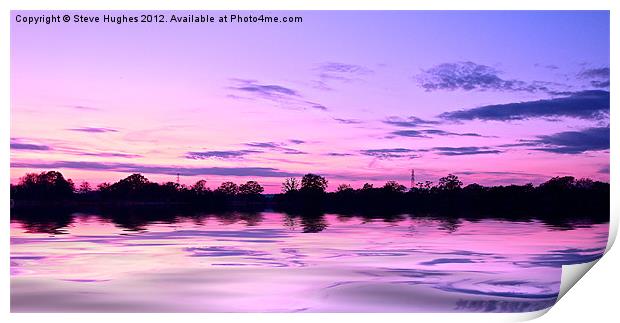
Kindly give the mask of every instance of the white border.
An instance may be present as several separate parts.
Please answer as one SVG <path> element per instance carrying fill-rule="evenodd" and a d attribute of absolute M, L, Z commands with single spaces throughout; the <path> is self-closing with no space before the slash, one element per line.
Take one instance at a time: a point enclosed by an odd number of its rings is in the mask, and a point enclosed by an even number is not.
<path fill-rule="evenodd" d="M 173 1 L 157 0 L 129 3 L 125 1 L 100 1 L 66 0 L 44 1 L 25 0 L 17 2 L 0 1 L 0 26 L 2 33 L 0 48 L 2 71 L 10 71 L 10 10 L 60 9 L 99 10 L 141 9 L 146 10 L 180 9 L 240 10 L 390 10 L 394 9 L 427 10 L 611 10 L 611 54 L 612 79 L 617 73 L 615 68 L 620 53 L 618 49 L 620 16 L 618 12 L 618 1 L 612 0 L 498 0 L 426 0 L 422 1 L 376 0 L 339 1 L 335 0 L 288 0 L 245 0 L 207 1 L 177 0 Z M 3 319 L 20 322 L 39 321 L 53 322 L 82 321 L 108 323 L 113 320 L 137 320 L 153 322 L 167 322 L 174 320 L 193 322 L 212 320 L 253 322 L 257 320 L 313 322 L 319 320 L 346 320 L 368 322 L 382 320 L 393 322 L 409 322 L 416 320 L 439 322 L 452 322 L 456 319 L 461 322 L 513 321 L 533 318 L 546 312 L 523 314 L 331 314 L 98 314 L 9 314 L 10 277 L 9 272 L 9 178 L 10 160 L 9 147 L 10 127 L 10 74 L 5 72 L 0 81 L 0 96 L 5 103 L 0 110 L 2 145 L 0 162 L 2 166 L 0 192 L 4 198 L 0 199 L 0 206 L 6 211 L 2 223 L 3 228 L 1 255 L 5 265 L 0 266 L 1 277 L 0 284 Z M 586 282 L 577 284 L 577 291 L 569 293 L 544 316 L 541 320 L 551 322 L 600 319 L 617 317 L 616 309 L 618 280 L 616 271 L 620 262 L 617 247 L 606 254 L 585 278 Z M 608 252 L 617 234 L 618 218 L 620 209 L 617 200 L 612 199 L 612 212 Z M 611 129 L 611 165 L 620 165 L 616 151 L 619 131 L 614 125 Z M 618 167 L 611 166 L 612 197 L 620 195 L 616 184 L 618 180 Z M 611 124 L 617 124 L 618 114 L 612 109 Z M 614 80 L 611 84 L 611 92 L 616 94 L 617 84 Z M 612 95 L 611 107 L 616 107 L 618 100 Z"/>

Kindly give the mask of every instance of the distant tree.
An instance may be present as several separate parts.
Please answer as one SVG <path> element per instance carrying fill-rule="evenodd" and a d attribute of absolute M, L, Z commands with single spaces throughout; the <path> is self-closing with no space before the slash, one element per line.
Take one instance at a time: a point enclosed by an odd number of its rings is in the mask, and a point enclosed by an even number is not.
<path fill-rule="evenodd" d="M 328 185 L 328 181 L 323 177 L 319 175 L 313 174 L 307 174 L 303 176 L 301 183 L 301 190 L 307 192 L 324 193 Z"/>
<path fill-rule="evenodd" d="M 254 181 L 249 181 L 239 186 L 239 194 L 248 195 L 257 195 L 261 194 L 264 190 L 264 189 L 258 182 Z"/>
<path fill-rule="evenodd" d="M 61 173 L 56 171 L 49 171 L 42 173 L 39 177 L 39 181 L 52 188 L 56 192 L 62 195 L 71 195 L 75 189 L 73 181 L 70 179 L 65 179 Z"/>
<path fill-rule="evenodd" d="M 472 183 L 464 187 L 464 191 L 475 193 L 479 193 L 484 191 L 485 189 L 483 186 L 476 183 Z"/>
<path fill-rule="evenodd" d="M 438 188 L 442 189 L 443 190 L 453 190 L 460 189 L 463 185 L 462 181 L 459 180 L 458 176 L 451 174 L 448 175 L 448 176 L 440 178 Z"/>
<path fill-rule="evenodd" d="M 111 184 L 106 182 L 102 182 L 104 183 L 100 183 L 97 187 L 100 192 L 106 192 L 110 190 Z"/>
<path fill-rule="evenodd" d="M 47 172 L 43 172 L 39 174 L 29 173 L 21 178 L 19 184 L 21 193 L 28 197 L 32 197 L 40 199 L 59 198 L 66 198 L 71 196 L 75 189 L 74 183 L 69 179 L 65 179 L 61 173 L 56 171 L 49 171 Z"/>
<path fill-rule="evenodd" d="M 373 184 L 367 183 L 365 183 L 362 188 L 363 191 L 364 189 L 364 191 L 373 189 Z"/>
<path fill-rule="evenodd" d="M 198 180 L 195 184 L 191 186 L 191 190 L 195 193 L 199 195 L 203 194 L 208 191 L 208 189 L 206 185 L 206 180 L 202 179 L 200 180 Z"/>
<path fill-rule="evenodd" d="M 295 178 L 291 178 L 293 177 L 289 178 L 286 178 L 282 185 L 282 192 L 284 193 L 288 193 L 293 192 L 299 190 L 299 181 Z"/>
<path fill-rule="evenodd" d="M 341 184 L 337 187 L 336 192 L 339 193 L 350 193 L 354 191 L 354 189 L 350 186 L 352 185 L 346 184 Z"/>
<path fill-rule="evenodd" d="M 216 190 L 216 192 L 225 194 L 226 195 L 235 195 L 239 193 L 239 189 L 238 185 L 232 182 L 228 181 L 227 182 L 223 182 Z"/>
<path fill-rule="evenodd" d="M 144 190 L 150 182 L 147 178 L 140 174 L 135 173 L 111 185 L 111 190 L 117 192 L 121 194 L 134 193 L 139 192 Z"/>
<path fill-rule="evenodd" d="M 160 189 L 164 191 L 166 193 L 174 193 L 178 192 L 181 188 L 181 186 L 180 184 L 176 182 L 169 181 L 161 185 Z"/>
<path fill-rule="evenodd" d="M 406 187 L 403 185 L 402 185 L 395 181 L 389 181 L 384 184 L 383 189 L 388 192 L 397 193 L 401 193 L 406 191 Z"/>
<path fill-rule="evenodd" d="M 572 176 L 567 176 L 561 177 L 557 176 L 552 178 L 546 182 L 542 183 L 539 187 L 542 189 L 552 191 L 560 190 L 564 190 L 572 188 L 575 184 L 575 178 Z"/>
<path fill-rule="evenodd" d="M 34 187 L 38 182 L 39 175 L 35 173 L 27 173 L 22 177 L 21 177 L 19 181 L 19 185 L 26 188 L 30 187 Z"/>
<path fill-rule="evenodd" d="M 590 189 L 594 186 L 594 182 L 592 179 L 586 178 L 581 178 L 574 183 L 574 186 L 579 189 Z"/>
<path fill-rule="evenodd" d="M 416 183 L 417 189 L 420 190 L 430 190 L 433 186 L 433 182 L 431 181 L 426 181 L 424 182 L 420 182 Z"/>
<path fill-rule="evenodd" d="M 81 194 L 89 193 L 91 191 L 91 187 L 89 183 L 86 181 L 82 181 L 78 189 L 78 192 Z"/>

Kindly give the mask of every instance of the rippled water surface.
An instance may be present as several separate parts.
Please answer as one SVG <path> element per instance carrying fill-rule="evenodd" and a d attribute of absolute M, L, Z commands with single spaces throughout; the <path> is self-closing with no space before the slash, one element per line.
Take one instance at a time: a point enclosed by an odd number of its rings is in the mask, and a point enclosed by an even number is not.
<path fill-rule="evenodd" d="M 577 225 L 557 227 L 537 221 L 466 220 L 462 219 L 443 220 L 405 215 L 386 219 L 374 219 L 328 214 L 323 216 L 297 217 L 281 213 L 263 212 L 168 217 L 164 220 L 136 219 L 129 215 L 121 217 L 76 213 L 51 220 L 43 216 L 13 217 L 11 225 L 11 307 L 14 312 L 457 312 L 517 312 L 538 310 L 553 305 L 558 292 L 562 265 L 590 261 L 600 256 L 607 241 L 608 224 Z"/>

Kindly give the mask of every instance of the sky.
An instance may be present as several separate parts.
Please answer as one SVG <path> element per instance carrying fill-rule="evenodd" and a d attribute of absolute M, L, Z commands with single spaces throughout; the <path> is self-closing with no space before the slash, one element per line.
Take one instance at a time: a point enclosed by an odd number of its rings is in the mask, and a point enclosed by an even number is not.
<path fill-rule="evenodd" d="M 114 182 L 137 171 L 156 182 L 179 181 L 187 185 L 204 178 L 212 189 L 227 179 L 239 183 L 257 179 L 269 194 L 279 192 L 282 180 L 312 172 L 327 177 L 331 191 L 344 182 L 358 188 L 366 182 L 380 185 L 391 179 L 409 186 L 411 169 L 415 169 L 416 181 L 436 181 L 451 172 L 467 183 L 494 185 L 540 183 L 552 177 L 569 175 L 609 181 L 609 12 L 508 12 L 356 11 L 240 12 L 244 15 L 302 16 L 302 23 L 81 23 L 29 24 L 16 22 L 16 15 L 86 14 L 92 16 L 138 16 L 143 12 L 73 12 L 13 11 L 11 26 L 11 179 L 14 184 L 26 173 L 57 169 L 75 182 Z M 237 12 L 203 12 L 217 17 Z M 178 15 L 201 14 L 197 12 L 174 12 Z"/>

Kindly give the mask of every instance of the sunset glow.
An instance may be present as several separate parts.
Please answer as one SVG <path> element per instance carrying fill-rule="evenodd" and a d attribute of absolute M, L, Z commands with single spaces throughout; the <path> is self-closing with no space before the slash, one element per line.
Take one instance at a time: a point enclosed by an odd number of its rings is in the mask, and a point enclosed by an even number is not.
<path fill-rule="evenodd" d="M 416 169 L 416 181 L 434 181 L 450 172 L 458 175 L 466 185 L 475 182 L 486 185 L 540 183 L 554 176 L 568 175 L 609 181 L 609 13 L 601 12 L 314 12 L 281 12 L 277 14 L 303 17 L 303 22 L 286 24 L 206 24 L 202 23 L 154 24 L 77 24 L 36 25 L 16 22 L 12 13 L 11 46 L 11 178 L 14 183 L 27 172 L 58 170 L 76 182 L 113 182 L 133 173 L 142 173 L 153 181 L 175 181 L 178 173 L 182 184 L 191 184 L 204 177 L 212 189 L 224 181 L 258 180 L 268 193 L 277 193 L 285 177 L 299 177 L 310 172 L 327 177 L 330 191 L 343 182 L 359 187 L 365 182 L 381 184 L 393 179 L 409 186 L 410 169 Z"/>

